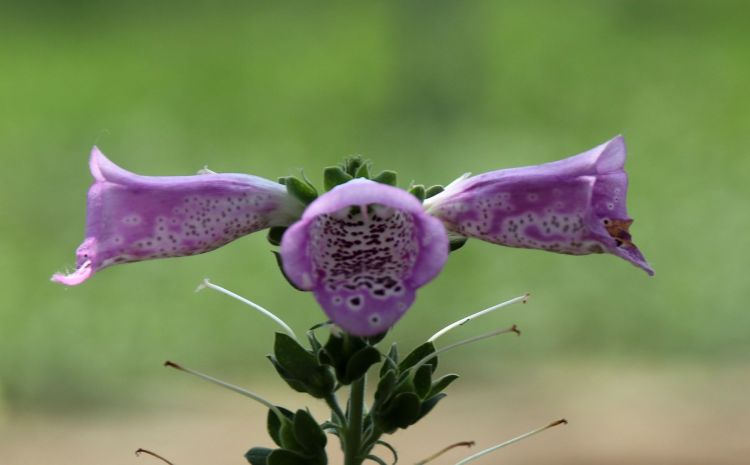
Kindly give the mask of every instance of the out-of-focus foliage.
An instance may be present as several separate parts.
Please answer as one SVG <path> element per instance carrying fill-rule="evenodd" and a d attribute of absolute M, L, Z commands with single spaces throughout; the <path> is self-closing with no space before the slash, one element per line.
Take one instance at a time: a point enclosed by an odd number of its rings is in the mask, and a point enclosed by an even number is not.
<path fill-rule="evenodd" d="M 75 401 L 116 403 L 133 395 L 149 377 L 162 376 L 159 363 L 169 357 L 202 368 L 273 374 L 263 355 L 271 349 L 274 325 L 235 302 L 209 291 L 192 293 L 205 276 L 272 309 L 300 330 L 324 319 L 311 295 L 291 290 L 279 272 L 262 233 L 202 256 L 112 267 L 78 288 L 66 289 L 47 282 L 53 271 L 71 262 L 83 232 L 88 150 L 95 143 L 118 164 L 142 174 L 190 174 L 203 167 L 270 177 L 305 173 L 322 188 L 321 170 L 353 152 L 374 159 L 377 169 L 397 169 L 401 184 L 444 184 L 463 173 L 544 162 L 581 152 L 623 132 L 628 144 L 634 238 L 658 272 L 655 279 L 611 256 L 573 257 L 499 247 L 474 241 L 452 256 L 442 276 L 421 291 L 417 303 L 389 337 L 417 345 L 445 322 L 530 290 L 532 301 L 491 316 L 478 326 L 518 323 L 525 337 L 498 343 L 496 359 L 481 359 L 481 366 L 500 369 L 505 360 L 573 356 L 702 359 L 713 364 L 744 358 L 750 353 L 746 232 L 750 231 L 748 174 L 750 170 L 750 112 L 748 8 L 744 2 L 627 1 L 548 2 L 344 2 L 327 4 L 274 2 L 4 2 L 0 7 L 0 154 L 3 164 L 1 195 L 0 393 L 11 406 L 77 405 Z M 470 360 L 488 352 L 486 346 L 447 356 L 445 363 Z"/>

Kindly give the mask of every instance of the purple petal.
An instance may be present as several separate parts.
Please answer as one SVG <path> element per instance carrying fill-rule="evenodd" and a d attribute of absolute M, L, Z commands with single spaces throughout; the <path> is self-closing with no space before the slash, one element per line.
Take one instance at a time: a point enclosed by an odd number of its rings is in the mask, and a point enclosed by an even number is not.
<path fill-rule="evenodd" d="M 626 153 L 623 137 L 619 136 L 586 152 L 563 160 L 536 166 L 500 170 L 458 180 L 441 193 L 425 202 L 429 212 L 442 220 L 449 231 L 507 246 L 539 249 L 562 253 L 578 255 L 607 252 L 625 259 L 652 275 L 653 270 L 632 241 L 628 230 L 632 221 L 626 211 L 627 175 L 623 169 Z"/>
<path fill-rule="evenodd" d="M 84 241 L 77 251 L 77 270 L 69 275 L 55 274 L 51 280 L 68 285 L 80 284 L 100 269 L 114 264 L 139 261 L 147 259 L 193 255 L 213 250 L 241 236 L 272 226 L 291 224 L 302 211 L 303 205 L 289 196 L 282 185 L 262 178 L 241 174 L 204 174 L 192 176 L 150 177 L 133 174 L 115 165 L 94 146 L 90 160 L 90 169 L 95 181 L 88 193 L 87 221 Z"/>
<path fill-rule="evenodd" d="M 420 202 L 409 193 L 397 188 L 362 179 L 356 179 L 337 187 L 320 197 L 309 206 L 300 220 L 287 230 L 282 239 L 281 251 L 285 273 L 300 288 L 313 291 L 317 300 L 331 320 L 351 334 L 365 336 L 382 333 L 392 326 L 413 303 L 417 289 L 435 277 L 445 264 L 448 252 L 447 234 L 442 224 L 425 213 Z"/>

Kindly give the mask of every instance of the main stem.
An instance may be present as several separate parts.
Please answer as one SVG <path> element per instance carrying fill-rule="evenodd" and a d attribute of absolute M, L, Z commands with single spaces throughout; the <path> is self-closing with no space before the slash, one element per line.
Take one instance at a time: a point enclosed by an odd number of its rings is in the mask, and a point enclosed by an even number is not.
<path fill-rule="evenodd" d="M 349 406 L 349 419 L 346 432 L 345 447 L 344 451 L 345 459 L 345 465 L 361 465 L 363 461 L 362 453 L 361 449 L 362 445 L 363 419 L 366 375 L 351 384 Z"/>

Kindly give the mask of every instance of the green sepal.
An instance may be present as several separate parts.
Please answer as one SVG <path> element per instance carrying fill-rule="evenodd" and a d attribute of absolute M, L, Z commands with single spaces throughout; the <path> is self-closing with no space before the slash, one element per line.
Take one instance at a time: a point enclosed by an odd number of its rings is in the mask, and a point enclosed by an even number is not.
<path fill-rule="evenodd" d="M 346 334 L 339 336 L 332 333 L 322 350 L 318 352 L 318 357 L 321 363 L 332 366 L 336 373 L 336 377 L 339 382 L 344 385 L 350 384 L 352 380 L 347 377 L 347 366 L 352 357 L 358 352 L 367 346 L 367 342 L 362 338 Z"/>
<path fill-rule="evenodd" d="M 368 163 L 359 155 L 354 155 L 345 158 L 342 167 L 346 173 L 353 177 L 356 177 L 357 172 L 362 165 Z"/>
<path fill-rule="evenodd" d="M 278 183 L 282 185 L 286 185 L 287 181 L 289 178 L 289 176 L 278 177 Z"/>
<path fill-rule="evenodd" d="M 315 354 L 319 353 L 322 347 L 322 345 L 317 338 L 317 337 L 315 333 L 312 329 L 307 331 L 306 335 L 307 337 L 313 352 Z"/>
<path fill-rule="evenodd" d="M 426 342 L 417 347 L 402 360 L 399 364 L 399 368 L 401 372 L 404 372 L 420 361 L 425 357 L 435 352 L 435 345 L 431 342 Z M 425 363 L 432 366 L 433 373 L 437 369 L 438 361 L 438 357 L 434 357 Z"/>
<path fill-rule="evenodd" d="M 281 243 L 283 235 L 288 228 L 289 227 L 283 226 L 276 226 L 269 228 L 267 235 L 267 239 L 269 243 L 275 246 L 279 246 Z"/>
<path fill-rule="evenodd" d="M 429 364 L 425 364 L 418 369 L 414 375 L 413 381 L 414 389 L 416 393 L 421 399 L 425 399 L 430 391 L 432 384 L 432 369 Z"/>
<path fill-rule="evenodd" d="M 425 189 L 424 185 L 419 184 L 412 186 L 409 190 L 409 192 L 413 195 L 422 203 L 425 199 Z"/>
<path fill-rule="evenodd" d="M 388 332 L 387 330 L 383 332 L 372 336 L 365 337 L 366 341 L 372 346 L 376 345 L 383 340 L 386 336 Z"/>
<path fill-rule="evenodd" d="M 364 162 L 364 163 L 360 165 L 358 169 L 356 171 L 354 177 L 357 178 L 362 178 L 369 179 L 370 175 L 369 168 L 369 164 L 368 162 Z"/>
<path fill-rule="evenodd" d="M 274 443 L 281 447 L 283 447 L 280 430 L 283 424 L 274 411 L 269 409 L 267 417 L 267 431 Z M 287 418 L 283 421 L 290 423 L 294 417 L 294 413 L 280 406 L 277 406 L 278 410 Z"/>
<path fill-rule="evenodd" d="M 338 166 L 332 166 L 324 169 L 324 187 L 326 191 L 330 191 L 332 189 L 337 186 L 345 183 L 353 179 L 353 177 Z"/>
<path fill-rule="evenodd" d="M 396 384 L 396 374 L 394 370 L 388 370 L 385 374 L 380 377 L 374 396 L 375 404 L 374 402 L 373 409 L 375 409 L 377 405 L 385 403 L 390 398 L 394 391 Z"/>
<path fill-rule="evenodd" d="M 434 396 L 440 393 L 448 387 L 454 381 L 460 377 L 456 374 L 447 374 L 433 382 L 429 392 L 426 397 L 429 398 Z"/>
<path fill-rule="evenodd" d="M 468 242 L 468 237 L 453 234 L 449 235 L 449 236 L 449 252 L 453 252 L 458 250 L 464 246 Z"/>
<path fill-rule="evenodd" d="M 444 187 L 440 185 L 433 185 L 426 189 L 425 194 L 425 198 L 430 198 L 444 191 Z"/>
<path fill-rule="evenodd" d="M 348 384 L 361 378 L 369 369 L 373 365 L 380 361 L 380 352 L 372 346 L 366 346 L 354 354 L 347 363 L 344 379 L 339 380 L 343 383 Z"/>
<path fill-rule="evenodd" d="M 392 186 L 397 186 L 397 174 L 395 171 L 386 170 L 382 171 L 376 176 L 371 179 L 376 182 Z"/>
<path fill-rule="evenodd" d="M 261 447 L 252 447 L 245 455 L 246 460 L 252 465 L 267 465 L 269 456 L 273 451 L 272 449 Z"/>
<path fill-rule="evenodd" d="M 308 182 L 293 176 L 286 177 L 286 186 L 288 194 L 294 197 L 307 206 L 318 197 L 317 190 Z"/>
<path fill-rule="evenodd" d="M 327 443 L 327 438 L 325 433 L 308 411 L 300 409 L 295 413 L 293 424 L 294 434 L 298 443 L 307 451 L 314 454 L 324 449 Z"/>
<path fill-rule="evenodd" d="M 444 393 L 440 393 L 433 396 L 422 402 L 420 409 L 419 415 L 417 417 L 414 421 L 414 423 L 420 420 L 428 414 L 437 404 L 442 399 L 448 395 Z"/>
<path fill-rule="evenodd" d="M 394 342 L 391 346 L 387 355 L 385 358 L 381 367 L 379 375 L 382 377 L 389 369 L 398 369 L 398 351 L 397 344 Z"/>

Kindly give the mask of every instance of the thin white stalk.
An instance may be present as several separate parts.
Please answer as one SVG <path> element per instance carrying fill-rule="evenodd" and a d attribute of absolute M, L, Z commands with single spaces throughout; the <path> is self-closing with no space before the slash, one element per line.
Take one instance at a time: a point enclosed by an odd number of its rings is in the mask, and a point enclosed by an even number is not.
<path fill-rule="evenodd" d="M 520 302 L 526 303 L 531 294 L 527 293 L 526 294 L 495 305 L 475 313 L 456 321 L 453 323 L 441 329 L 428 339 L 428 342 L 433 342 L 443 335 L 452 330 L 467 323 L 471 320 L 492 312 L 501 308 Z"/>
<path fill-rule="evenodd" d="M 566 419 L 561 419 L 545 426 L 519 436 L 504 442 L 481 451 L 466 458 L 456 463 L 455 465 L 464 465 L 468 463 L 502 448 L 542 432 L 550 428 L 563 424 L 567 424 Z"/>
<path fill-rule="evenodd" d="M 207 277 L 197 288 L 196 292 L 200 291 L 206 288 L 209 288 L 229 296 L 255 309 L 266 316 L 271 319 L 284 329 L 284 331 L 297 341 L 297 337 L 293 330 L 282 320 L 270 311 L 259 305 L 235 293 L 215 284 L 211 283 Z"/>
<path fill-rule="evenodd" d="M 167 360 L 163 365 L 188 373 L 204 380 L 220 386 L 237 393 L 250 398 L 260 403 L 274 412 L 280 420 L 283 420 L 285 417 L 274 404 L 259 395 L 240 387 L 223 381 L 202 373 L 182 366 L 176 363 Z"/>
<path fill-rule="evenodd" d="M 516 325 L 512 325 L 511 327 L 497 330 L 477 336 L 471 337 L 446 346 L 426 356 L 418 362 L 412 367 L 412 375 L 414 375 L 421 366 L 440 354 L 452 349 L 492 337 L 512 332 L 520 336 L 521 332 Z"/>

